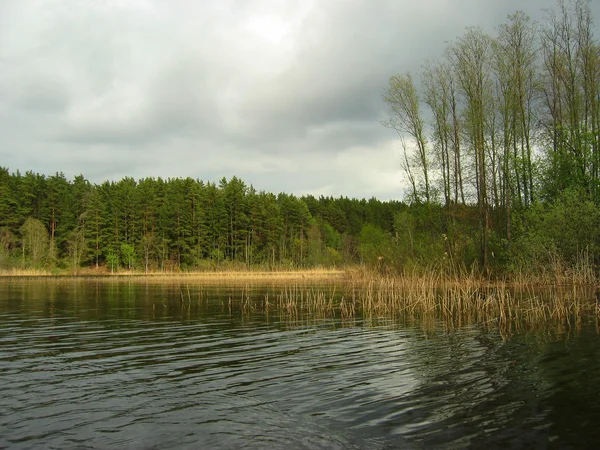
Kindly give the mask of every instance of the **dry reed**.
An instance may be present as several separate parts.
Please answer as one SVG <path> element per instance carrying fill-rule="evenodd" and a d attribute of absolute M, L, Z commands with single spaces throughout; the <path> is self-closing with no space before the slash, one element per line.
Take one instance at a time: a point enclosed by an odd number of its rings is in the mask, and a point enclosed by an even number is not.
<path fill-rule="evenodd" d="M 258 311 L 268 314 L 274 311 L 287 320 L 297 321 L 310 317 L 317 319 L 337 317 L 344 321 L 360 318 L 367 321 L 384 319 L 403 320 L 417 320 L 430 326 L 435 323 L 442 324 L 448 328 L 457 328 L 467 325 L 476 325 L 498 329 L 504 335 L 520 332 L 543 329 L 550 324 L 567 329 L 578 328 L 585 317 L 600 317 L 600 308 L 594 287 L 578 284 L 566 286 L 550 285 L 543 288 L 532 285 L 516 286 L 503 281 L 492 283 L 475 276 L 449 277 L 434 273 L 408 276 L 374 276 L 364 273 L 355 273 L 343 282 L 340 289 L 293 284 L 282 287 L 274 300 L 267 294 L 262 298 L 253 299 L 249 288 L 244 289 L 238 301 L 230 299 L 229 305 L 230 311 L 237 308 L 246 313 Z"/>
<path fill-rule="evenodd" d="M 42 269 L 27 269 L 10 268 L 6 269 L 0 269 L 0 277 L 42 277 L 55 276 L 56 274 L 48 270 Z"/>
<path fill-rule="evenodd" d="M 205 280 L 210 282 L 223 280 L 227 282 L 235 281 L 264 280 L 300 280 L 305 279 L 310 280 L 342 278 L 346 275 L 346 271 L 330 269 L 313 269 L 289 271 L 222 271 L 200 272 L 152 272 L 148 273 L 131 271 L 121 271 L 113 273 L 104 271 L 81 270 L 75 275 L 71 271 L 53 272 L 42 269 L 13 269 L 0 269 L 0 276 L 13 277 L 52 276 L 87 278 L 101 277 L 120 278 L 134 278 L 142 280 L 154 280 L 162 282 L 166 280 L 196 280 L 201 281 Z"/>
<path fill-rule="evenodd" d="M 193 298 L 200 302 L 209 298 L 202 287 L 215 284 L 235 291 L 222 306 L 231 313 L 275 315 L 289 321 L 302 321 L 309 317 L 315 320 L 336 318 L 348 323 L 360 318 L 365 321 L 389 320 L 418 322 L 429 328 L 438 324 L 451 328 L 473 325 L 498 329 L 503 334 L 543 329 L 550 324 L 565 330 L 575 329 L 581 326 L 582 321 L 592 317 L 600 324 L 600 306 L 593 273 L 588 270 L 589 265 L 582 261 L 582 267 L 569 271 L 558 263 L 548 272 L 547 285 L 540 286 L 539 279 L 525 278 L 492 282 L 479 276 L 475 272 L 451 275 L 436 270 L 392 276 L 383 276 L 359 269 L 346 272 L 321 270 L 296 272 L 220 272 L 169 275 L 157 274 L 131 277 L 146 283 L 163 283 L 172 282 L 178 285 L 181 304 L 190 309 L 193 300 L 190 285 L 195 286 Z M 46 272 L 14 270 L 1 272 L 4 276 L 31 276 L 52 275 Z M 111 276 L 104 279 L 117 281 L 121 278 Z M 256 289 L 270 284 L 270 289 Z"/>

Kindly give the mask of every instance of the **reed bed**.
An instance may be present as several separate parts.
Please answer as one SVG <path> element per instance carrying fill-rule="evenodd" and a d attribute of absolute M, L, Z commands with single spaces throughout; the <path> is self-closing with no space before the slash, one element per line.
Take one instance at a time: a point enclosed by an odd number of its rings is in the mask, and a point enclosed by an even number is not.
<path fill-rule="evenodd" d="M 113 273 L 105 271 L 81 270 L 76 274 L 69 271 L 53 272 L 42 269 L 1 269 L 0 277 L 25 277 L 48 276 L 71 278 L 108 278 L 112 279 L 133 278 L 139 280 L 160 282 L 185 280 L 190 281 L 206 281 L 210 282 L 221 281 L 230 282 L 258 280 L 277 280 L 281 281 L 294 280 L 316 280 L 341 278 L 346 276 L 346 271 L 331 269 L 320 269 L 268 271 L 218 271 L 196 272 L 153 272 L 148 273 L 131 271 L 121 271 Z"/>
<path fill-rule="evenodd" d="M 578 253 L 574 262 L 567 263 L 555 253 L 548 256 L 548 262 L 544 264 L 535 264 L 533 267 L 521 268 L 510 274 L 510 277 L 513 283 L 522 285 L 531 284 L 541 284 L 546 285 L 553 284 L 563 285 L 582 284 L 598 284 L 600 280 L 597 274 L 597 266 L 588 248 Z"/>
<path fill-rule="evenodd" d="M 5 269 L 0 269 L 0 277 L 46 277 L 55 276 L 56 274 L 52 272 L 45 269 L 28 269 L 10 268 Z"/>
<path fill-rule="evenodd" d="M 600 309 L 596 287 L 582 284 L 572 284 L 566 287 L 555 285 L 546 286 L 542 288 L 531 285 L 517 286 L 503 282 L 490 283 L 472 278 L 450 280 L 431 277 L 410 278 L 406 277 L 388 277 L 367 281 L 357 282 L 355 288 L 358 292 L 358 297 L 362 299 L 361 306 L 363 316 L 406 315 L 431 315 L 448 324 L 493 324 L 506 331 L 516 331 L 541 327 L 548 323 L 563 324 L 568 327 L 579 325 L 584 317 L 600 316 Z"/>
<path fill-rule="evenodd" d="M 191 272 L 171 274 L 155 273 L 157 274 L 137 274 L 133 275 L 136 279 L 160 282 L 170 281 L 203 282 L 215 282 L 238 283 L 273 281 L 281 283 L 282 282 L 298 280 L 315 281 L 321 280 L 338 279 L 345 277 L 345 271 L 335 270 L 314 269 L 316 270 L 282 271 L 234 271 L 212 272 Z"/>
<path fill-rule="evenodd" d="M 262 297 L 253 296 L 249 287 L 242 289 L 241 296 L 229 298 L 229 311 L 240 310 L 245 314 L 260 312 L 268 315 L 274 312 L 286 320 L 293 321 L 307 319 L 339 318 L 343 321 L 358 319 L 370 321 L 401 320 L 407 319 L 432 324 L 443 324 L 448 328 L 459 328 L 470 324 L 497 329 L 506 334 L 543 329 L 550 325 L 567 329 L 579 327 L 583 320 L 593 319 L 600 320 L 599 294 L 594 286 L 575 284 L 567 286 L 551 285 L 542 287 L 533 285 L 516 286 L 512 283 L 502 282 L 491 283 L 476 277 L 454 278 L 422 275 L 418 276 L 353 276 L 337 287 L 310 286 L 293 283 L 281 287 L 277 295 L 267 294 Z"/>
<path fill-rule="evenodd" d="M 427 327 L 443 324 L 447 329 L 473 325 L 499 329 L 503 334 L 545 329 L 550 323 L 557 328 L 572 329 L 579 327 L 585 321 L 595 320 L 600 325 L 600 290 L 590 281 L 593 274 L 580 270 L 573 274 L 562 268 L 563 277 L 557 282 L 556 271 L 552 271 L 554 278 L 545 285 L 524 278 L 517 281 L 491 281 L 479 276 L 474 272 L 453 275 L 433 270 L 427 272 L 398 275 L 383 275 L 361 270 L 355 270 L 346 272 L 321 270 L 296 272 L 234 272 L 116 277 L 110 276 L 104 278 L 80 276 L 76 280 L 95 279 L 113 283 L 126 279 L 144 283 L 174 284 L 182 305 L 187 307 L 206 300 L 216 291 L 227 293 L 222 306 L 232 314 L 240 312 L 245 316 L 259 314 L 278 317 L 290 322 L 327 319 L 340 319 L 344 323 L 388 321 L 418 323 Z M 8 275 L 31 277 L 51 274 L 20 270 Z"/>

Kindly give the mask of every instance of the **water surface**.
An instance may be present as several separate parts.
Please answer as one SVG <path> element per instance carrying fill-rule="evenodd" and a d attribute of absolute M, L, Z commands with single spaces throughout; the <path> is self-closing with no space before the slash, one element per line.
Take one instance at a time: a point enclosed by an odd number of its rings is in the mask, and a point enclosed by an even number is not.
<path fill-rule="evenodd" d="M 272 303 L 283 288 L 277 286 L 203 285 L 105 280 L 0 280 L 0 447 L 15 448 L 343 448 L 427 448 L 434 447 L 585 448 L 600 442 L 600 341 L 594 317 L 582 321 L 580 328 L 549 328 L 506 336 L 488 325 L 475 324 L 449 329 L 441 322 L 433 324 L 403 317 L 342 320 L 334 315 L 279 315 L 277 308 L 235 308 L 246 297 L 261 302 L 268 291 Z"/>

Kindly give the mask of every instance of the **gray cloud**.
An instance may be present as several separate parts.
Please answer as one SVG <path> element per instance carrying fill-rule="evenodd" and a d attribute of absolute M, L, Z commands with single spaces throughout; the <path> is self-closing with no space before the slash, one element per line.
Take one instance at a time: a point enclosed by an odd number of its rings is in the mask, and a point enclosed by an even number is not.
<path fill-rule="evenodd" d="M 212 180 L 237 175 L 262 190 L 388 198 L 402 198 L 402 177 L 398 162 L 399 147 L 394 133 L 379 124 L 387 112 L 380 96 L 390 76 L 398 72 L 419 72 L 424 61 L 440 56 L 446 43 L 458 37 L 467 25 L 478 25 L 490 33 L 518 8 L 542 21 L 542 9 L 555 5 L 553 1 L 435 0 L 424 2 L 385 0 L 310 1 L 306 0 L 233 0 L 218 2 L 143 0 L 115 1 L 48 0 L 0 1 L 0 163 L 8 168 L 52 173 L 61 170 L 70 176 L 81 173 L 96 182 L 128 176 L 189 176 Z M 593 2 L 596 17 L 600 20 L 600 4 Z"/>

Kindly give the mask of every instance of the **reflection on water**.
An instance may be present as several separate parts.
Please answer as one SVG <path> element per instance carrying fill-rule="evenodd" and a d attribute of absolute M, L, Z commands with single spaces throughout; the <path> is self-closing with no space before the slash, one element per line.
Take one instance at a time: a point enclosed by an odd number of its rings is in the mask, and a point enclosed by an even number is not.
<path fill-rule="evenodd" d="M 230 301 L 250 298 L 255 305 L 267 298 L 276 299 L 281 287 L 255 287 L 165 284 L 106 280 L 2 280 L 0 288 L 0 447 L 21 448 L 343 448 L 515 447 L 590 447 L 600 440 L 600 343 L 594 319 L 584 320 L 578 328 L 535 330 L 506 337 L 483 324 L 468 323 L 461 327 L 449 327 L 430 318 L 407 317 L 364 319 L 359 316 L 343 319 L 335 314 L 291 316 L 266 308 L 230 308 Z"/>

